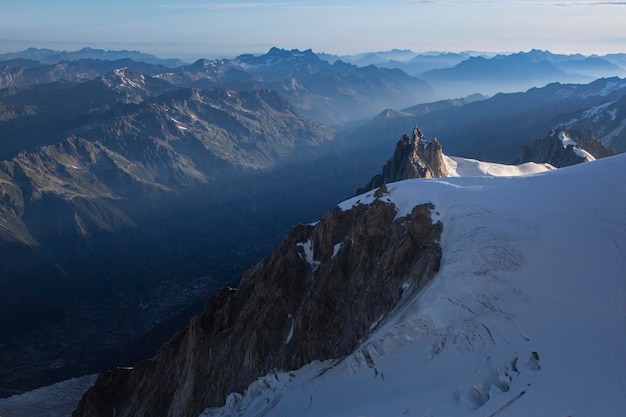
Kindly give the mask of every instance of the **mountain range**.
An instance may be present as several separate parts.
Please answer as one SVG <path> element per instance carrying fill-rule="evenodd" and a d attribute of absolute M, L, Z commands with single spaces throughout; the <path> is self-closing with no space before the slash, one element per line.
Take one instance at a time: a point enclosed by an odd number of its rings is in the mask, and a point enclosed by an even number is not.
<path fill-rule="evenodd" d="M 104 51 L 87 49 L 74 52 L 65 52 L 33 49 L 1 56 L 0 84 L 7 87 L 58 80 L 86 80 L 126 65 L 147 75 L 157 75 L 175 85 L 197 88 L 212 88 L 219 87 L 237 89 L 271 88 L 281 92 L 299 111 L 328 125 L 335 126 L 371 117 L 382 108 L 406 106 L 441 99 L 457 98 L 476 93 L 491 95 L 501 92 L 518 92 L 555 82 L 568 83 L 587 83 L 602 77 L 625 76 L 625 56 L 618 54 L 584 56 L 580 54 L 564 55 L 539 50 L 497 55 L 475 52 L 451 53 L 447 52 L 415 53 L 404 49 L 342 57 L 310 51 L 288 50 L 273 48 L 263 55 L 242 55 L 233 59 L 209 60 L 202 59 L 192 64 L 160 60 L 148 55 L 133 51 Z"/>
<path fill-rule="evenodd" d="M 566 126 L 572 135 L 588 141 L 597 139 L 605 145 L 619 151 L 626 150 L 624 118 L 624 99 L 626 92 L 626 80 L 618 78 L 600 79 L 588 84 L 567 84 L 553 83 L 541 88 L 534 88 L 522 93 L 501 93 L 487 99 L 456 99 L 418 105 L 399 110 L 388 109 L 348 134 L 349 140 L 370 148 L 372 158 L 378 156 L 377 165 L 384 163 L 384 155 L 392 151 L 395 139 L 388 132 L 411 131 L 417 120 L 424 131 L 438 132 L 437 138 L 451 154 L 487 161 L 503 163 L 512 163 L 520 159 L 522 146 L 530 146 L 537 138 L 542 138 L 551 130 L 559 126 Z"/>
<path fill-rule="evenodd" d="M 72 59 L 48 64 L 35 62 L 30 58 L 20 58 L 18 53 L 10 60 L 0 61 L 0 87 L 15 87 L 59 81 L 68 81 L 72 82 L 89 80 L 126 66 L 145 75 L 150 75 L 166 81 L 178 88 L 187 87 L 204 89 L 213 88 L 225 88 L 241 91 L 250 91 L 256 89 L 272 89 L 278 91 L 302 113 L 331 126 L 365 119 L 374 115 L 381 109 L 396 103 L 406 105 L 430 101 L 434 98 L 432 88 L 428 84 L 401 71 L 374 67 L 361 68 L 341 62 L 331 64 L 321 59 L 311 51 L 287 50 L 273 48 L 262 56 L 242 55 L 233 59 L 211 60 L 201 59 L 192 64 L 172 68 L 153 60 L 144 61 L 142 57 L 131 54 L 110 54 L 115 60 L 91 57 L 103 57 L 107 54 L 79 54 Z M 25 51 L 24 57 L 37 57 L 33 51 Z"/>
<path fill-rule="evenodd" d="M 8 61 L 18 59 L 23 59 L 35 61 L 46 64 L 57 64 L 62 62 L 83 60 L 85 59 L 107 61 L 115 61 L 127 59 L 137 62 L 144 62 L 150 64 L 161 65 L 174 68 L 186 64 L 178 59 L 163 59 L 151 54 L 144 53 L 137 51 L 122 50 L 118 51 L 97 49 L 86 47 L 77 51 L 61 51 L 42 48 L 29 48 L 23 51 L 0 54 L 0 61 Z"/>
<path fill-rule="evenodd" d="M 476 93 L 491 95 L 498 93 L 524 91 L 533 87 L 541 87 L 552 82 L 571 83 L 587 83 L 602 77 L 625 77 L 624 56 L 620 54 L 600 56 L 595 55 L 587 56 L 579 54 L 554 54 L 548 51 L 534 50 L 523 52 L 496 55 L 476 52 L 453 53 L 445 52 L 415 53 L 407 50 L 397 51 L 392 51 L 337 57 L 329 55 L 321 55 L 331 61 L 339 59 L 361 66 L 374 64 L 381 67 L 401 69 L 411 75 L 426 81 L 434 87 L 437 96 L 445 98 L 457 98 Z"/>
<path fill-rule="evenodd" d="M 222 384 L 216 399 L 234 401 L 229 383 L 237 382 L 237 391 L 274 367 L 307 365 L 323 349 L 325 359 L 348 355 L 370 334 L 373 315 L 388 315 L 403 302 L 395 288 L 411 262 L 423 263 L 424 272 L 410 277 L 415 287 L 425 287 L 436 271 L 439 226 L 427 201 L 399 226 L 380 185 L 422 172 L 431 177 L 498 174 L 507 176 L 540 172 L 576 162 L 583 150 L 601 159 L 626 148 L 623 123 L 625 80 L 614 77 L 583 84 L 553 84 L 519 93 L 470 96 L 433 102 L 437 87 L 397 69 L 325 61 L 312 51 L 272 49 L 267 53 L 220 60 L 200 60 L 192 64 L 159 60 L 137 52 L 85 50 L 76 53 L 30 50 L 0 60 L 0 245 L 4 255 L 0 258 L 0 395 L 5 396 L 66 379 L 145 360 L 195 315 L 207 315 L 206 295 L 230 284 L 246 291 L 219 293 L 231 308 L 219 309 L 225 327 L 238 315 L 265 314 L 273 324 L 285 318 L 260 306 L 239 300 L 272 298 L 282 291 L 299 295 L 288 303 L 289 309 L 319 310 L 320 320 L 281 310 L 288 319 L 280 329 L 259 329 L 255 337 L 273 353 L 265 363 L 263 350 L 247 351 L 243 340 L 232 366 L 249 371 L 224 379 L 223 370 L 190 378 Z M 323 218 L 326 225 L 305 225 L 289 233 L 292 224 L 319 218 L 338 202 L 350 196 L 381 168 L 401 132 L 412 132 L 400 147 L 413 159 L 395 158 L 367 187 L 381 202 L 346 216 L 335 210 Z M 360 300 L 363 314 L 355 324 L 343 323 L 350 310 L 328 310 L 316 291 L 330 292 L 340 288 L 346 297 Z M 306 270 L 307 277 L 299 288 L 257 287 L 255 274 L 273 275 L 275 266 L 292 275 Z M 353 280 L 364 274 L 371 278 L 365 293 L 390 272 L 381 263 L 395 269 L 382 306 L 362 296 L 362 284 Z M 319 336 L 314 323 L 335 321 L 348 335 L 334 346 Z M 279 330 L 286 339 L 297 320 L 290 340 L 310 339 L 311 345 L 285 349 L 271 340 Z M 274 254 L 239 282 L 242 273 L 287 238 L 283 253 Z M 548 53 L 528 53 L 520 60 L 547 62 L 556 67 L 561 58 Z M 181 390 L 178 399 L 199 414 L 207 404 L 201 395 L 189 403 Z M 178 344 L 210 325 L 201 319 L 203 324 L 163 351 L 178 355 Z M 367 246 L 370 231 L 384 237 L 384 244 Z M 343 274 L 345 287 L 332 288 L 337 273 Z M 416 241 L 427 257 L 412 258 Z M 407 51 L 396 51 L 394 59 L 409 60 Z M 581 68 L 605 64 L 581 59 Z M 427 139 L 419 129 L 437 134 L 437 139 Z M 444 55 L 433 58 L 452 61 L 463 57 Z M 507 163 L 535 161 L 513 169 Z M 427 227 L 431 242 L 416 229 Z M 357 228 L 351 231 L 341 223 L 347 219 Z M 237 335 L 250 335 L 245 325 Z M 308 279 L 319 274 L 318 285 Z M 125 396 L 135 390 L 129 382 Z M 316 287 L 327 281 L 331 288 Z"/>
<path fill-rule="evenodd" d="M 450 97 L 455 97 L 449 94 L 465 95 L 478 92 L 490 95 L 503 92 L 525 91 L 530 88 L 543 86 L 552 82 L 571 83 L 589 82 L 601 77 L 624 76 L 624 69 L 598 56 L 562 55 L 553 54 L 546 51 L 532 50 L 526 53 L 522 52 L 508 55 L 497 55 L 491 58 L 477 57 L 471 57 L 451 68 L 435 69 L 422 73 L 419 77 L 433 84 L 440 94 Z"/>
<path fill-rule="evenodd" d="M 489 60 L 497 61 L 511 59 L 528 59 L 535 62 L 548 62 L 554 65 L 559 69 L 572 74 L 587 75 L 598 78 L 604 76 L 611 76 L 620 75 L 614 71 L 624 71 L 626 54 L 587 55 L 577 54 L 557 54 L 547 51 L 534 49 L 527 52 L 507 53 L 492 53 L 475 51 L 453 52 L 434 51 L 418 53 L 410 50 L 399 50 L 395 49 L 388 51 L 369 52 L 353 55 L 335 55 L 322 53 L 317 56 L 332 63 L 339 60 L 356 65 L 360 67 L 371 65 L 387 68 L 396 68 L 401 69 L 411 75 L 417 76 L 430 70 L 451 68 L 464 61 L 479 57 Z M 597 73 L 593 71 L 608 71 L 605 73 Z"/>

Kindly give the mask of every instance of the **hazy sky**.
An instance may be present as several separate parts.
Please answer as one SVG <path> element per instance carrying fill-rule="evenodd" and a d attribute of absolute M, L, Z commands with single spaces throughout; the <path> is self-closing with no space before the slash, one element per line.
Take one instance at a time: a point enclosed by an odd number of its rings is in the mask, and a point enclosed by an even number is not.
<path fill-rule="evenodd" d="M 514 0 L 392 0 L 384 1 L 362 0 L 227 1 L 194 0 L 0 0 L 0 52 L 17 51 L 30 46 L 74 50 L 87 46 L 106 49 L 135 49 L 167 57 L 180 57 L 188 60 L 203 57 L 233 56 L 245 52 L 264 52 L 272 46 L 303 49 L 339 54 L 353 54 L 358 52 L 407 48 L 417 52 L 436 50 L 455 51 L 471 50 L 497 52 L 527 51 L 534 48 L 566 53 L 602 54 L 612 52 L 626 52 L 626 1 Z"/>

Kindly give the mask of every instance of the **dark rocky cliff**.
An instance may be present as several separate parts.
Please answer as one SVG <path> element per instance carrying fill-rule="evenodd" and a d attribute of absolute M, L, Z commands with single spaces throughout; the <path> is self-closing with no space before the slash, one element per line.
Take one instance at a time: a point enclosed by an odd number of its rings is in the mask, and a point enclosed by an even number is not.
<path fill-rule="evenodd" d="M 431 222 L 431 203 L 415 207 L 407 217 L 397 218 L 394 205 L 383 200 L 385 189 L 381 187 L 374 202 L 368 205 L 357 205 L 346 211 L 334 207 L 317 225 L 300 225 L 294 228 L 278 248 L 243 276 L 238 289 L 225 288 L 207 300 L 203 313 L 191 320 L 189 327 L 182 331 L 163 347 L 156 356 L 129 369 L 118 369 L 103 373 L 82 399 L 73 417 L 135 416 L 166 417 L 196 416 L 206 408 L 223 404 L 229 392 L 241 392 L 255 379 L 276 369 L 285 370 L 296 369 L 311 361 L 340 358 L 352 352 L 375 328 L 377 323 L 407 297 L 422 288 L 438 271 L 441 257 L 440 237 L 443 224 Z"/>
<path fill-rule="evenodd" d="M 418 127 L 415 127 L 411 138 L 406 134 L 401 137 L 396 146 L 395 152 L 385 165 L 381 174 L 374 176 L 366 186 L 358 189 L 356 193 L 357 195 L 377 188 L 384 184 L 406 179 L 421 178 L 436 178 L 449 176 L 444 163 L 442 148 L 437 139 L 429 140 L 421 131 Z"/>

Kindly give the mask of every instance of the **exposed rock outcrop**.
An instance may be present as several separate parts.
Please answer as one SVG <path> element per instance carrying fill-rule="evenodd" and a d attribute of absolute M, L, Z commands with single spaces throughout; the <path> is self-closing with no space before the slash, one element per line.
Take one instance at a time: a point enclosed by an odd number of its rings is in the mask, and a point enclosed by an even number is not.
<path fill-rule="evenodd" d="M 551 130 L 545 137 L 537 140 L 530 147 L 524 146 L 518 163 L 534 162 L 539 163 L 548 163 L 558 168 L 572 165 L 616 154 L 616 151 L 608 149 L 597 139 L 593 135 L 591 131 L 584 132 L 584 135 L 574 131 L 568 131 L 564 125 L 555 130 Z"/>
<path fill-rule="evenodd" d="M 244 275 L 237 290 L 228 288 L 209 298 L 201 315 L 194 318 L 187 329 L 182 331 L 163 347 L 153 359 L 142 362 L 132 369 L 118 369 L 104 373 L 82 399 L 73 417 L 135 416 L 165 417 L 196 416 L 207 407 L 222 405 L 230 392 L 241 392 L 255 379 L 276 369 L 296 369 L 311 361 L 340 358 L 352 352 L 371 332 L 386 314 L 396 307 L 404 297 L 422 288 L 440 268 L 441 248 L 438 242 L 442 229 L 441 223 L 431 223 L 432 204 L 418 205 L 407 217 L 397 218 L 394 204 L 378 199 L 368 205 L 357 205 L 346 211 L 334 207 L 317 225 L 298 225 L 276 250 Z"/>
<path fill-rule="evenodd" d="M 597 138 L 593 130 L 589 128 L 579 131 L 569 128 L 568 132 L 574 141 L 580 145 L 580 147 L 589 152 L 594 158 L 598 159 L 619 154 L 622 152 L 605 146 L 599 138 Z"/>
<path fill-rule="evenodd" d="M 432 141 L 427 138 L 418 127 L 415 127 L 411 138 L 406 134 L 401 137 L 396 146 L 395 152 L 385 165 L 381 174 L 374 176 L 365 187 L 358 189 L 356 193 L 358 195 L 377 188 L 384 184 L 406 179 L 421 178 L 436 178 L 448 176 L 445 164 L 441 145 L 436 138 Z"/>

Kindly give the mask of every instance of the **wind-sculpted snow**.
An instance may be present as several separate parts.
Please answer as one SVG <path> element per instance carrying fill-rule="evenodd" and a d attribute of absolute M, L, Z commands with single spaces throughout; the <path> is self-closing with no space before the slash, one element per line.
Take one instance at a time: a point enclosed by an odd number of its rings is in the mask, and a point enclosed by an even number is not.
<path fill-rule="evenodd" d="M 626 190 L 623 179 L 626 174 L 626 156 L 618 156 L 532 176 L 498 178 L 486 177 L 407 180 L 387 185 L 386 199 L 397 205 L 400 217 L 418 203 L 433 202 L 433 218 L 443 222 L 441 270 L 431 282 L 392 316 L 383 318 L 374 334 L 343 360 L 311 363 L 298 370 L 267 375 L 253 383 L 243 395 L 232 394 L 224 407 L 204 411 L 202 417 L 233 416 L 487 416 L 492 417 L 544 415 L 557 416 L 617 416 L 626 409 L 626 332 Z M 352 198 L 339 206 L 344 209 L 373 201 L 373 193 Z"/>

